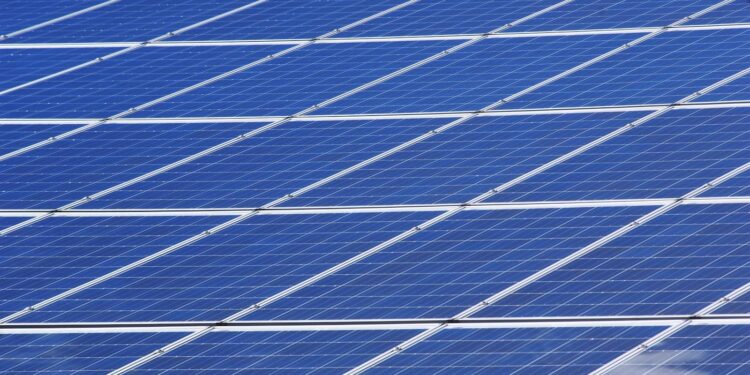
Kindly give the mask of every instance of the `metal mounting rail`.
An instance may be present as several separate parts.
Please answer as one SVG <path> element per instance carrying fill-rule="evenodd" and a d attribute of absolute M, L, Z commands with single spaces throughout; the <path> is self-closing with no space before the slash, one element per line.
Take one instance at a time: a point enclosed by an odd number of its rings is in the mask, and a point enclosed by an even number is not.
<path fill-rule="evenodd" d="M 489 36 L 490 39 L 529 38 L 624 34 L 645 34 L 658 31 L 661 27 L 637 27 L 631 28 L 562 30 L 545 31 L 496 33 Z M 321 44 L 365 43 L 433 41 L 468 40 L 481 35 L 474 32 L 474 34 L 446 34 L 424 35 L 412 35 L 381 37 L 340 37 L 321 40 Z M 145 46 L 149 48 L 228 46 L 292 45 L 302 43 L 306 39 L 250 39 L 248 40 L 208 40 L 186 41 L 162 41 L 153 43 Z M 8 45 L 0 45 L 0 49 L 41 49 L 64 48 L 122 48 L 136 46 L 142 42 L 101 42 L 19 43 Z M 666 32 L 680 32 L 743 29 L 750 28 L 750 23 L 733 23 L 729 24 L 683 25 L 671 27 Z"/>
<path fill-rule="evenodd" d="M 122 0 L 109 0 L 62 16 L 56 18 L 9 33 L 0 35 L 0 41 L 4 41 L 17 36 L 66 20 L 70 19 L 113 4 L 120 2 Z"/>
<path fill-rule="evenodd" d="M 671 106 L 673 110 L 717 109 L 726 108 L 741 108 L 750 107 L 750 101 L 746 100 L 736 101 L 698 102 L 663 104 L 644 104 L 601 106 L 514 109 L 499 109 L 479 113 L 476 117 L 492 117 L 546 115 L 594 113 L 631 112 L 647 112 L 660 110 Z M 291 119 L 290 122 L 339 121 L 401 120 L 416 119 L 456 119 L 477 113 L 475 111 L 448 111 L 446 112 L 416 112 L 361 114 L 351 114 L 341 115 L 335 114 L 317 115 L 313 114 L 299 116 Z M 285 119 L 289 116 L 234 116 L 230 117 L 168 117 L 148 118 L 128 117 L 113 119 L 108 124 L 136 125 L 151 124 L 214 123 L 268 123 Z M 92 118 L 0 118 L 0 126 L 7 125 L 84 125 L 97 120 Z"/>

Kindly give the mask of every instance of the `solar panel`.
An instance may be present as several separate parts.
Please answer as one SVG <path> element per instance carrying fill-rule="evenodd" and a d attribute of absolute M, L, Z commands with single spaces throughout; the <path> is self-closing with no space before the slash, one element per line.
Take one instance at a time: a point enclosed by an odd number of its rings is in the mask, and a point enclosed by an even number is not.
<path fill-rule="evenodd" d="M 0 372 L 9 374 L 160 373 L 510 374 L 741 373 L 748 369 L 743 343 L 750 320 L 750 225 L 750 125 L 747 3 L 739 0 L 536 0 L 532 1 L 306 0 L 123 0 L 7 1 L 0 16 Z"/>

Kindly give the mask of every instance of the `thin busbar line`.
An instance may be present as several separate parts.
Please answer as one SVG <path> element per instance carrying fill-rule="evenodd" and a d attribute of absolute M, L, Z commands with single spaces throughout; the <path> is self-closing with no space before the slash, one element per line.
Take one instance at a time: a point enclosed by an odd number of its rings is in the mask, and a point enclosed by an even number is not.
<path fill-rule="evenodd" d="M 122 0 L 109 0 L 102 3 L 97 4 L 53 19 L 27 27 L 16 31 L 1 35 L 0 36 L 0 41 L 4 41 L 17 36 L 66 20 L 70 19 L 113 4 L 120 2 Z M 12 48 L 12 44 L 7 46 Z"/>
<path fill-rule="evenodd" d="M 559 30 L 541 31 L 496 33 L 489 36 L 490 39 L 529 38 L 624 34 L 645 34 L 658 31 L 660 27 L 635 27 L 629 28 Z M 367 43 L 372 42 L 382 43 L 395 42 L 468 40 L 481 35 L 478 32 L 468 34 L 451 34 L 409 35 L 382 37 L 378 36 L 370 37 L 342 37 L 332 38 L 320 41 L 321 44 Z M 243 39 L 238 40 L 207 40 L 185 41 L 162 41 L 149 44 L 148 48 L 227 46 L 291 45 L 302 43 L 305 39 Z M 64 48 L 121 48 L 139 45 L 141 42 L 85 42 L 19 43 L 11 45 L 0 45 L 0 49 L 41 49 Z M 730 23 L 728 24 L 687 25 L 680 25 L 668 28 L 667 32 L 679 32 L 742 29 L 750 28 L 750 23 Z"/>

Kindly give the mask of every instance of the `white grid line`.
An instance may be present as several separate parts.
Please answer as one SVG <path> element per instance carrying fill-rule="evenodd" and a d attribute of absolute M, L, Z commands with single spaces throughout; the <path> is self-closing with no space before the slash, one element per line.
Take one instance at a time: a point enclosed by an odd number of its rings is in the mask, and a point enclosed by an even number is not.
<path fill-rule="evenodd" d="M 120 2 L 122 0 L 109 0 L 92 6 L 52 19 L 38 24 L 37 24 L 12 32 L 6 34 L 0 35 L 0 41 L 4 41 L 17 36 L 51 25 L 55 24 L 62 21 L 73 18 L 110 5 Z"/>

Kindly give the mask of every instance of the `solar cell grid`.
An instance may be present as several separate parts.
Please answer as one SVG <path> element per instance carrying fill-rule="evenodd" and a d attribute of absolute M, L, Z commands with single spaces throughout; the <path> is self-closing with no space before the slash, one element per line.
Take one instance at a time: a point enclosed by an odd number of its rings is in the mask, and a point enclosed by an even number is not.
<path fill-rule="evenodd" d="M 701 101 L 709 102 L 716 101 L 746 101 L 750 100 L 750 77 L 746 76 L 738 80 L 727 85 L 723 86 L 701 98 Z"/>
<path fill-rule="evenodd" d="M 689 22 L 688 24 L 719 24 L 742 23 L 750 22 L 750 6 L 747 1 L 735 1 Z"/>
<path fill-rule="evenodd" d="M 0 34 L 5 35 L 51 20 L 104 2 L 105 1 L 91 0 L 57 1 L 41 0 L 5 0 L 3 3 L 3 13 L 0 17 Z"/>
<path fill-rule="evenodd" d="M 0 125 L 0 134 L 3 134 L 0 138 L 0 155 L 17 150 L 48 138 L 74 129 L 78 127 L 77 125 L 36 125 Z"/>

